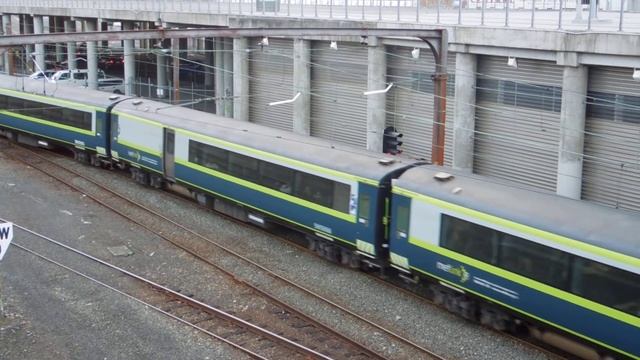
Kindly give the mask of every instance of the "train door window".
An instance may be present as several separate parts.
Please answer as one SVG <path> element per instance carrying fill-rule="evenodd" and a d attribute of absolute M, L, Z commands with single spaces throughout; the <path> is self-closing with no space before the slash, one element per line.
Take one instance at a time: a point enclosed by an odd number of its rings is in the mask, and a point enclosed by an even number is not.
<path fill-rule="evenodd" d="M 288 194 L 292 194 L 293 190 L 295 171 L 286 167 L 264 161 L 260 161 L 260 184 L 269 188 Z"/>
<path fill-rule="evenodd" d="M 451 250 L 490 264 L 495 264 L 497 251 L 497 243 L 499 235 L 497 231 L 471 222 L 443 214 L 442 216 L 441 237 L 440 241 L 442 246 Z"/>
<path fill-rule="evenodd" d="M 346 184 L 338 182 L 334 182 L 333 195 L 333 204 L 332 208 L 345 213 L 349 213 L 349 205 L 351 193 L 351 187 Z"/>
<path fill-rule="evenodd" d="M 331 207 L 333 202 L 332 198 L 333 194 L 333 181 L 313 175 L 300 172 L 296 172 L 295 191 L 296 196 L 314 203 L 327 207 Z"/>
<path fill-rule="evenodd" d="M 359 222 L 366 225 L 369 221 L 370 217 L 370 205 L 371 207 L 370 195 L 366 194 L 360 194 L 358 204 L 358 212 Z"/>
<path fill-rule="evenodd" d="M 408 237 L 410 221 L 410 212 L 408 206 L 398 206 L 396 210 L 396 226 L 397 236 L 402 238 L 406 238 Z"/>
<path fill-rule="evenodd" d="M 573 269 L 572 292 L 583 297 L 602 304 L 636 316 L 640 316 L 640 275 L 597 262 L 579 257 L 575 257 Z"/>
<path fill-rule="evenodd" d="M 540 282 L 562 289 L 567 289 L 568 285 L 569 256 L 567 253 L 508 234 L 503 233 L 500 246 L 498 266 L 505 269 Z M 544 263 L 544 267 L 539 265 Z"/>
<path fill-rule="evenodd" d="M 259 173 L 258 172 L 258 160 L 247 156 L 231 152 L 229 154 L 229 167 L 228 169 L 230 174 L 239 178 L 253 182 L 257 182 Z"/>

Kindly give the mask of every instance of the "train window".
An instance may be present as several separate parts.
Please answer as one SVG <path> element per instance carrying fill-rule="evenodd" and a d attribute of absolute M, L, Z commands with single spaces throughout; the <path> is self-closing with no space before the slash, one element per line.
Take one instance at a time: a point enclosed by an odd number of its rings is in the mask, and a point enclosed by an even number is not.
<path fill-rule="evenodd" d="M 293 190 L 295 171 L 286 167 L 264 161 L 260 161 L 260 184 L 269 188 L 288 194 L 292 194 Z"/>
<path fill-rule="evenodd" d="M 406 234 L 408 233 L 409 227 L 409 221 L 410 215 L 409 208 L 405 206 L 398 206 L 397 209 L 397 222 L 396 220 L 397 226 L 397 230 Z"/>
<path fill-rule="evenodd" d="M 189 161 L 196 164 L 218 171 L 227 172 L 228 162 L 228 152 L 229 151 L 191 140 L 189 142 Z"/>
<path fill-rule="evenodd" d="M 636 274 L 594 261 L 575 256 L 573 271 L 572 287 L 571 291 L 576 294 L 602 304 L 636 316 L 640 316 L 640 275 Z"/>
<path fill-rule="evenodd" d="M 295 181 L 295 195 L 301 198 L 326 207 L 332 207 L 333 201 L 333 181 L 313 175 L 300 172 L 296 172 Z"/>
<path fill-rule="evenodd" d="M 345 213 L 349 213 L 349 209 L 350 191 L 351 190 L 349 185 L 338 182 L 333 182 L 334 187 L 333 200 L 333 204 L 332 208 Z"/>
<path fill-rule="evenodd" d="M 0 95 L 0 110 L 7 110 L 7 97 L 3 95 Z"/>
<path fill-rule="evenodd" d="M 92 113 L 88 112 L 65 108 L 30 100 L 9 96 L 0 96 L 0 102 L 6 110 L 19 114 L 50 121 L 70 126 L 86 130 L 92 130 Z"/>
<path fill-rule="evenodd" d="M 257 182 L 259 173 L 258 172 L 258 160 L 247 156 L 231 152 L 229 152 L 229 169 L 228 167 L 229 174 L 245 180 Z"/>
<path fill-rule="evenodd" d="M 441 237 L 440 241 L 442 246 L 453 251 L 460 253 L 481 261 L 492 264 L 496 263 L 497 245 L 499 233 L 493 229 L 447 215 L 443 214 L 442 216 Z"/>
<path fill-rule="evenodd" d="M 361 194 L 359 198 L 358 207 L 358 213 L 359 218 L 366 220 L 369 220 L 370 216 L 370 207 L 371 205 L 370 196 L 365 194 Z"/>
<path fill-rule="evenodd" d="M 561 251 L 542 245 L 508 234 L 502 233 L 502 237 L 500 246 L 498 266 L 505 269 L 540 282 L 562 289 L 567 289 L 568 285 L 568 281 L 569 255 Z M 544 267 L 539 265 L 544 263 Z"/>

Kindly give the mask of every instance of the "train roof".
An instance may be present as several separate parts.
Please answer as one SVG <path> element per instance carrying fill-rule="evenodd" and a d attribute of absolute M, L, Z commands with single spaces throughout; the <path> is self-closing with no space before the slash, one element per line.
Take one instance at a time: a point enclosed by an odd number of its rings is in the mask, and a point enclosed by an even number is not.
<path fill-rule="evenodd" d="M 398 187 L 473 209 L 522 224 L 594 245 L 606 249 L 638 258 L 640 257 L 640 214 L 630 211 L 611 208 L 589 202 L 571 199 L 527 188 L 503 181 L 459 172 L 446 168 L 431 166 L 421 166 L 406 171 L 395 183 Z M 454 176 L 450 180 L 440 181 L 435 178 L 436 173 L 444 171 Z M 458 187 L 459 191 L 453 192 Z"/>
<path fill-rule="evenodd" d="M 389 172 L 416 162 L 408 157 L 393 157 L 393 163 L 386 165 L 379 164 L 379 160 L 389 156 L 330 142 L 322 139 L 301 135 L 248 122 L 244 122 L 182 107 L 173 106 L 163 103 L 143 99 L 141 104 L 134 105 L 133 101 L 124 101 L 115 106 L 114 111 L 142 117 L 169 126 L 213 137 L 225 141 L 312 164 L 334 170 L 377 181 Z"/>
<path fill-rule="evenodd" d="M 0 88 L 46 96 L 62 100 L 66 100 L 106 109 L 113 101 L 109 99 L 113 94 L 105 92 L 93 90 L 89 90 L 84 87 L 80 87 L 69 84 L 50 83 L 43 79 L 34 80 L 27 77 L 20 77 L 4 75 L 0 75 Z"/>

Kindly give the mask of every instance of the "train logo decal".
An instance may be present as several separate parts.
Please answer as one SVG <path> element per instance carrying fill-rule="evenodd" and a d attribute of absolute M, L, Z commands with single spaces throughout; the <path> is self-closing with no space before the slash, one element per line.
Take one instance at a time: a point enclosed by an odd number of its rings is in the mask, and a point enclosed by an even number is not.
<path fill-rule="evenodd" d="M 436 268 L 440 270 L 453 275 L 460 278 L 460 283 L 464 283 L 469 280 L 470 276 L 469 272 L 465 269 L 463 265 L 456 267 L 450 264 L 446 264 L 439 262 L 436 263 Z"/>
<path fill-rule="evenodd" d="M 141 157 L 140 153 L 136 151 L 133 151 L 129 150 L 128 152 L 128 156 L 135 159 L 139 162 Z"/>

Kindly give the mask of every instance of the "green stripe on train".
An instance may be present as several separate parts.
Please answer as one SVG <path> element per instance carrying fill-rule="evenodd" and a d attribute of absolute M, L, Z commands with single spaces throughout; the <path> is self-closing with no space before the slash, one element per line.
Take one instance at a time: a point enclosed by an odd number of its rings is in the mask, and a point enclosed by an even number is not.
<path fill-rule="evenodd" d="M 316 172 L 334 176 L 346 180 L 353 180 L 371 185 L 378 186 L 378 181 L 356 176 L 350 174 L 295 160 L 279 155 L 236 144 L 209 136 L 196 133 L 188 130 L 177 128 L 167 127 L 174 129 L 177 133 L 181 133 L 191 137 L 201 139 L 213 144 L 217 144 L 226 149 L 233 149 L 256 155 L 258 158 L 267 160 L 270 159 L 295 166 L 301 168 L 308 169 Z M 119 112 L 114 112 L 118 116 L 127 119 L 145 123 L 157 127 L 165 127 L 165 126 L 157 122 L 137 116 Z"/>
<path fill-rule="evenodd" d="M 96 132 L 95 131 L 87 130 L 82 129 L 62 124 L 55 122 L 44 120 L 29 116 L 5 110 L 0 110 L 0 114 L 2 114 L 28 121 L 51 127 L 53 127 L 65 130 L 79 133 L 91 136 L 95 136 Z"/>
<path fill-rule="evenodd" d="M 179 159 L 176 159 L 176 163 L 193 169 L 199 172 L 203 173 L 232 182 L 244 187 L 267 194 L 304 207 L 309 208 L 315 211 L 321 212 L 348 222 L 356 223 L 356 216 L 342 212 L 329 208 L 283 193 L 279 191 L 244 180 L 221 172 L 217 171 Z"/>
<path fill-rule="evenodd" d="M 416 199 L 475 218 L 481 220 L 539 238 L 580 250 L 635 267 L 640 267 L 640 260 L 633 257 L 602 248 L 576 240 L 521 224 L 495 216 L 437 199 L 408 190 L 394 187 L 393 193 Z"/>
<path fill-rule="evenodd" d="M 549 324 L 566 332 L 582 338 L 606 348 L 613 350 L 634 359 L 640 360 L 640 357 L 637 356 L 597 340 L 591 338 L 585 335 L 572 330 L 548 320 L 529 313 L 520 309 L 504 303 L 500 301 L 462 286 L 460 284 L 449 281 L 436 275 L 418 268 L 411 266 L 412 269 L 437 279 L 450 285 L 489 300 L 494 303 L 499 304 L 510 309 L 542 322 Z"/>
<path fill-rule="evenodd" d="M 446 257 L 451 258 L 465 264 L 470 265 L 487 272 L 525 286 L 593 311 L 624 322 L 636 327 L 640 327 L 640 318 L 589 300 L 583 298 L 573 294 L 516 274 L 503 269 L 477 260 L 450 250 L 410 236 L 409 243 Z"/>
<path fill-rule="evenodd" d="M 29 99 L 54 105 L 60 105 L 65 107 L 83 111 L 104 111 L 104 108 L 77 103 L 72 101 L 64 100 L 57 98 L 35 94 L 31 94 L 23 92 L 7 89 L 0 89 L 0 94 L 8 95 L 25 99 Z"/>

